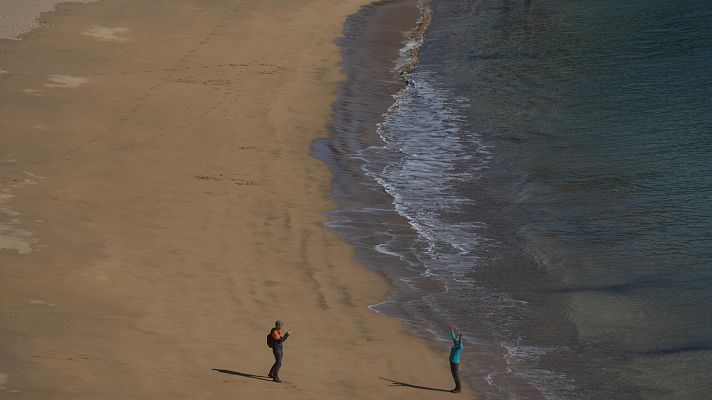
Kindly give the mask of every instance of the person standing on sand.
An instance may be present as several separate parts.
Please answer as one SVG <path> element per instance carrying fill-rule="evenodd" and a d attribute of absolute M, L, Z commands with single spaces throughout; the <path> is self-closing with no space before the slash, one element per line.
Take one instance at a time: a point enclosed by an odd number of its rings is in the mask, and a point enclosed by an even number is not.
<path fill-rule="evenodd" d="M 455 383 L 455 388 L 450 392 L 455 393 L 461 393 L 461 386 L 459 374 L 460 355 L 463 348 L 462 339 L 462 333 L 458 331 L 456 335 L 456 329 L 454 325 L 450 325 L 450 333 L 453 344 L 451 348 L 449 359 L 450 363 L 451 372 Z"/>
<path fill-rule="evenodd" d="M 292 332 L 288 331 L 282 336 L 281 329 L 284 323 L 278 319 L 275 323 L 275 327 L 271 329 L 270 333 L 268 336 L 268 345 L 272 350 L 275 360 L 275 361 L 269 372 L 268 376 L 275 382 L 281 383 L 279 376 L 279 371 L 281 367 L 281 363 L 283 352 L 283 344 Z"/>

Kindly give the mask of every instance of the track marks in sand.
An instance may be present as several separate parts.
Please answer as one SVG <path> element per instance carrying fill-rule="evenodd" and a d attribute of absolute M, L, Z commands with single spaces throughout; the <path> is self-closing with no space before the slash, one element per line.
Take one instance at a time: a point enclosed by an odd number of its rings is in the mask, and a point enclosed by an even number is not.
<path fill-rule="evenodd" d="M 322 288 L 322 284 L 317 275 L 316 269 L 313 266 L 309 260 L 310 251 L 309 244 L 312 237 L 312 232 L 308 229 L 303 229 L 301 233 L 300 252 L 300 259 L 296 262 L 296 266 L 302 270 L 306 279 L 312 282 L 314 286 L 314 291 L 316 294 L 316 300 L 318 307 L 324 311 L 331 309 L 327 299 L 327 298 Z"/>
<path fill-rule="evenodd" d="M 197 175 L 193 177 L 198 180 L 207 181 L 223 181 L 231 183 L 235 185 L 242 186 L 248 186 L 259 185 L 261 182 L 253 180 L 231 177 L 227 177 L 222 174 L 215 175 Z"/>
<path fill-rule="evenodd" d="M 188 50 L 178 57 L 174 63 L 161 68 L 144 68 L 133 70 L 126 70 L 115 73 L 99 72 L 94 76 L 109 77 L 118 75 L 128 77 L 155 74 L 155 78 L 134 100 L 124 112 L 118 115 L 116 121 L 90 140 L 76 145 L 64 153 L 65 157 L 71 157 L 76 153 L 84 150 L 90 145 L 109 138 L 120 129 L 125 129 L 128 123 L 141 113 L 148 112 L 149 107 L 158 101 L 161 96 L 172 96 L 176 85 L 195 85 L 205 89 L 191 89 L 185 99 L 180 99 L 184 104 L 177 125 L 168 129 L 161 129 L 160 137 L 174 130 L 192 128 L 207 118 L 222 117 L 231 127 L 235 127 L 234 114 L 230 110 L 240 96 L 239 84 L 242 79 L 268 79 L 285 71 L 285 67 L 265 62 L 265 58 L 260 58 L 247 63 L 226 62 L 220 63 L 200 63 L 199 55 L 202 47 L 217 39 L 224 40 L 221 31 L 230 28 L 243 6 L 244 1 L 237 4 Z M 83 33 L 93 36 L 107 39 L 126 34 L 128 31 L 118 28 L 92 26 Z M 72 84 L 80 83 L 76 81 L 60 80 L 51 87 L 68 87 Z M 196 108 L 195 99 L 205 95 L 213 97 Z M 244 185 L 255 184 L 250 181 L 244 181 Z"/>
<path fill-rule="evenodd" d="M 64 153 L 66 157 L 83 150 L 88 145 L 101 141 L 112 134 L 135 114 L 139 112 L 149 100 L 150 95 L 162 88 L 166 84 L 178 79 L 175 75 L 177 71 L 184 70 L 191 56 L 199 50 L 199 48 L 214 38 L 219 30 L 228 25 L 233 17 L 237 14 L 242 7 L 244 1 L 239 4 L 218 23 L 214 26 L 212 30 L 189 50 L 185 53 L 170 67 L 158 69 L 143 69 L 139 71 L 124 71 L 118 74 L 123 75 L 146 74 L 156 73 L 160 74 L 156 82 L 143 91 L 137 98 L 127 111 L 120 115 L 117 121 L 110 126 L 103 132 L 95 136 L 84 144 L 75 146 L 71 148 Z M 110 28 L 98 26 L 92 26 L 83 32 L 83 33 L 101 40 L 103 39 L 112 40 L 122 34 L 129 33 L 125 28 Z M 97 73 L 96 76 L 108 76 L 103 73 Z"/>
<path fill-rule="evenodd" d="M 254 73 L 261 75 L 270 75 L 279 74 L 287 69 L 283 66 L 268 63 L 254 62 L 249 63 L 226 63 L 212 64 L 190 65 L 175 65 L 170 67 L 155 69 L 146 69 L 122 71 L 112 74 L 110 73 L 100 72 L 93 75 L 98 76 L 106 77 L 114 75 L 127 76 L 134 76 L 146 74 L 161 74 L 161 79 L 167 82 L 177 82 L 189 84 L 200 84 L 204 81 L 187 77 L 173 77 L 176 73 L 197 72 L 207 70 L 212 70 L 215 72 L 226 72 L 237 69 L 241 72 Z"/>
<path fill-rule="evenodd" d="M 238 13 L 242 8 L 244 4 L 244 0 L 234 8 L 218 23 L 213 27 L 209 33 L 205 35 L 202 39 L 185 54 L 179 59 L 178 64 L 182 64 L 188 61 L 199 49 L 201 47 L 205 45 L 214 39 L 217 35 L 219 31 L 228 26 L 231 21 Z"/>
<path fill-rule="evenodd" d="M 195 53 L 204 45 L 213 39 L 219 31 L 229 24 L 242 7 L 244 2 L 241 2 L 218 23 L 213 27 L 209 33 L 200 40 L 177 60 L 175 64 L 169 67 L 160 69 L 145 69 L 133 72 L 129 71 L 120 72 L 121 75 L 145 74 L 156 73 L 160 74 L 157 82 L 145 90 L 137 99 L 128 114 L 123 115 L 119 120 L 119 124 L 127 121 L 131 115 L 136 113 L 141 110 L 151 94 L 157 91 L 167 84 L 172 83 L 193 83 L 190 78 L 176 76 L 181 70 L 184 71 L 191 68 L 188 64 L 190 58 Z M 225 86 L 230 82 L 215 80 L 205 80 L 201 83 L 205 85 L 220 86 Z M 186 127 L 192 124 L 191 122 L 182 127 Z M 202 114 L 209 114 L 209 110 Z M 203 66 L 204 69 L 212 66 Z"/>

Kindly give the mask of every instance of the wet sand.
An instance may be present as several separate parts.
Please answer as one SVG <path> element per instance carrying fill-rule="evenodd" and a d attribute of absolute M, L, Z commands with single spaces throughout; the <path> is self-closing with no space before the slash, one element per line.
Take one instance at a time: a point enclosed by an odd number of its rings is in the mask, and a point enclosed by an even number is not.
<path fill-rule="evenodd" d="M 375 315 L 367 307 L 384 299 L 389 289 L 387 281 L 353 261 L 353 250 L 322 225 L 325 210 L 332 209 L 330 176 L 326 165 L 310 156 L 311 141 L 329 134 L 330 109 L 340 80 L 339 51 L 333 40 L 341 34 L 343 21 L 366 1 L 215 1 L 144 2 L 136 0 L 110 0 L 87 4 L 63 4 L 41 19 L 46 22 L 19 40 L 0 40 L 0 132 L 0 317 L 0 398 L 50 398 L 55 399 L 256 398 L 279 395 L 297 399 L 370 398 L 449 398 L 452 394 L 430 389 L 449 389 L 452 385 L 447 362 L 448 345 L 435 346 L 410 334 L 403 323 Z M 263 379 L 273 361 L 264 336 L 278 317 L 295 333 L 286 344 L 281 385 Z M 390 379 L 423 388 L 393 384 Z"/>

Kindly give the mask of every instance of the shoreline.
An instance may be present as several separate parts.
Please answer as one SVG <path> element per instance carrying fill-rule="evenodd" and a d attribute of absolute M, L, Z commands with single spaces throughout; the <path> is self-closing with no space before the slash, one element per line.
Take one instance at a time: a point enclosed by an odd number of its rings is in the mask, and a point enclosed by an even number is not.
<path fill-rule="evenodd" d="M 8 318 L 0 333 L 2 360 L 0 391 L 14 399 L 30 395 L 57 398 L 221 398 L 238 393 L 250 397 L 287 394 L 292 398 L 438 398 L 451 395 L 407 386 L 451 387 L 446 351 L 412 334 L 403 323 L 371 313 L 367 306 L 384 298 L 389 286 L 385 279 L 352 261 L 354 250 L 323 226 L 323 210 L 332 209 L 329 171 L 307 151 L 316 137 L 328 137 L 329 108 L 341 77 L 334 38 L 341 35 L 344 18 L 356 12 L 365 1 L 340 2 L 315 1 L 305 5 L 219 2 L 206 8 L 189 1 L 169 6 L 124 0 L 79 6 L 68 4 L 47 15 L 51 25 L 24 35 L 22 41 L 0 41 L 6 75 L 2 76 L 6 154 L 2 154 L 3 226 L 12 225 L 26 247 L 0 249 L 3 271 L 0 313 Z M 282 386 L 244 376 L 265 374 L 272 360 L 262 335 L 275 319 L 283 319 L 296 333 L 286 346 Z M 379 377 L 407 383 L 395 387 Z M 92 27 L 102 28 L 100 34 L 90 35 Z"/>
<path fill-rule="evenodd" d="M 388 297 L 368 307 L 384 318 L 395 318 L 407 324 L 413 334 L 428 341 L 435 349 L 449 341 L 447 332 L 441 330 L 441 324 L 431 325 L 435 320 L 449 321 L 445 318 L 413 319 L 414 314 L 403 304 L 447 290 L 441 283 L 432 281 L 414 284 L 403 284 L 404 280 L 415 282 L 423 271 L 410 268 L 400 254 L 389 252 L 385 247 L 397 235 L 415 235 L 409 220 L 394 208 L 394 199 L 372 173 L 381 167 L 380 160 L 370 152 L 375 148 L 382 148 L 388 140 L 381 135 L 380 127 L 406 88 L 414 83 L 413 74 L 420 63 L 419 53 L 432 18 L 430 0 L 396 0 L 381 2 L 372 7 L 365 7 L 347 19 L 346 28 L 350 35 L 339 43 L 342 48 L 343 67 L 348 77 L 339 93 L 339 97 L 334 106 L 333 137 L 316 143 L 314 153 L 329 166 L 335 177 L 333 198 L 340 208 L 330 212 L 328 226 L 356 248 L 356 259 L 370 269 L 387 278 L 391 286 Z M 475 385 L 478 375 L 487 364 L 470 347 L 471 359 L 464 362 L 463 384 L 474 393 L 480 393 L 482 387 L 492 383 L 480 382 L 480 386 Z M 398 7 L 416 9 L 415 16 L 409 17 L 409 21 L 417 20 L 417 24 L 390 37 L 388 18 L 405 13 Z M 366 168 L 366 164 L 375 163 L 376 167 Z"/>

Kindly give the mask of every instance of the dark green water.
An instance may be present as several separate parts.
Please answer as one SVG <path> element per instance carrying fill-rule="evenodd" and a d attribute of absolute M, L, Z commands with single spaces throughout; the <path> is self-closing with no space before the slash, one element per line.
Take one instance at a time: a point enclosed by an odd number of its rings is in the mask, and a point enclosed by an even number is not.
<path fill-rule="evenodd" d="M 701 1 L 573 1 L 433 0 L 434 17 L 422 47 L 420 67 L 408 78 L 409 86 L 395 96 L 394 104 L 378 126 L 379 144 L 353 145 L 348 158 L 362 169 L 364 189 L 376 183 L 388 196 L 388 205 L 377 195 L 343 203 L 334 225 L 347 226 L 355 221 L 379 234 L 350 236 L 365 255 L 372 248 L 371 264 L 398 277 L 390 300 L 374 309 L 406 319 L 423 334 L 441 340 L 440 328 L 452 320 L 460 325 L 468 338 L 463 371 L 489 399 L 712 399 L 712 21 L 712 3 Z M 386 206 L 392 207 L 401 218 L 384 219 Z"/>
<path fill-rule="evenodd" d="M 468 99 L 471 107 L 464 112 L 470 127 L 492 150 L 487 175 L 463 193 L 480 191 L 485 180 L 494 203 L 511 210 L 513 228 L 538 267 L 554 280 L 541 290 L 559 293 L 576 333 L 572 344 L 598 359 L 588 365 L 611 370 L 619 380 L 612 393 L 594 385 L 605 385 L 606 379 L 592 380 L 598 371 L 587 367 L 587 360 L 549 359 L 546 363 L 567 375 L 597 398 L 712 398 L 712 260 L 712 6 L 705 1 L 541 1 L 519 2 L 489 1 L 435 1 L 435 18 L 423 52 L 423 68 L 434 71 L 442 86 Z M 577 362 L 567 370 L 567 362 Z"/>

